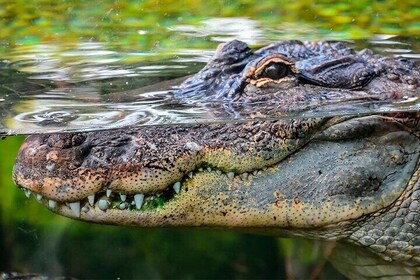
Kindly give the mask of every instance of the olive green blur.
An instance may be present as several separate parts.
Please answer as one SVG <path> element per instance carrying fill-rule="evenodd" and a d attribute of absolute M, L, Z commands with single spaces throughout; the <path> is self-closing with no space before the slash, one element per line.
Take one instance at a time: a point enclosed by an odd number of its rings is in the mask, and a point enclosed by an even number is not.
<path fill-rule="evenodd" d="M 388 34 L 410 36 L 420 36 L 420 7 L 417 0 L 397 1 L 370 1 L 366 0 L 338 1 L 327 0 L 321 1 L 304 0 L 268 1 L 255 1 L 251 0 L 233 1 L 198 0 L 180 1 L 163 0 L 127 1 L 110 0 L 100 1 L 69 1 L 65 0 L 51 1 L 38 0 L 30 1 L 22 0 L 10 1 L 0 0 L 0 49 L 6 51 L 16 46 L 29 46 L 47 42 L 74 43 L 85 41 L 96 41 L 116 44 L 122 48 L 149 50 L 152 48 L 171 49 L 184 46 L 200 48 L 206 45 L 207 37 L 192 37 L 187 40 L 181 35 L 169 32 L 177 25 L 199 25 L 204 20 L 216 17 L 242 17 L 257 21 L 263 29 L 276 34 L 283 34 L 297 39 L 302 34 L 313 34 L 318 38 L 324 35 L 329 38 L 342 39 L 368 39 L 374 34 Z"/>

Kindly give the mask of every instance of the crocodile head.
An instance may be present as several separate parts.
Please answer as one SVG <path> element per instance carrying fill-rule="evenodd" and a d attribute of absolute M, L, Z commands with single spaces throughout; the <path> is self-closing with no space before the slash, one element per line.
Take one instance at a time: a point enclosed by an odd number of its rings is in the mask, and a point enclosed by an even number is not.
<path fill-rule="evenodd" d="M 360 116 L 342 116 L 204 124 L 139 127 L 97 132 L 29 136 L 22 146 L 15 165 L 13 174 L 16 184 L 57 213 L 77 219 L 108 224 L 146 226 L 196 226 L 234 228 L 250 231 L 280 234 L 285 233 L 333 240 L 343 238 L 368 246 L 381 253 L 387 248 L 403 241 L 410 245 L 405 247 L 409 261 L 420 263 L 420 242 L 417 234 L 420 230 L 420 204 L 419 161 L 420 149 L 418 113 L 407 112 Z M 394 59 L 378 56 L 367 50 L 357 52 L 339 43 L 286 41 L 253 51 L 243 42 L 235 41 L 221 46 L 206 67 L 179 86 L 175 95 L 180 99 L 197 98 L 223 100 L 232 113 L 247 113 L 252 102 L 261 102 L 259 116 L 292 109 L 302 102 L 314 105 L 324 101 L 333 104 L 355 100 L 401 99 L 408 97 L 419 97 L 420 74 L 414 63 L 403 59 Z M 386 229 L 393 226 L 407 226 L 407 233 L 402 237 L 385 233 Z M 385 258 L 396 256 L 383 253 Z"/>

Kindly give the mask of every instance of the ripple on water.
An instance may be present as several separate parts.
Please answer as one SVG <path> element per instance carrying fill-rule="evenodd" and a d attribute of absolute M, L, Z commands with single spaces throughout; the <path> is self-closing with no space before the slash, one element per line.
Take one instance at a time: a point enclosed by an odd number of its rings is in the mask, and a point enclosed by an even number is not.
<path fill-rule="evenodd" d="M 182 47 L 161 53 L 158 48 L 149 52 L 117 49 L 119 47 L 97 42 L 84 42 L 72 45 L 54 44 L 41 44 L 15 52 L 8 61 L 0 63 L 0 76 L 6 77 L 0 87 L 0 134 L 23 134 L 74 131 L 84 131 L 141 125 L 179 124 L 242 121 L 258 118 L 253 112 L 264 110 L 265 104 L 247 104 L 247 110 L 239 114 L 233 111 L 223 101 L 207 99 L 201 93 L 186 102 L 175 97 L 171 92 L 172 87 L 181 82 L 164 82 L 172 79 L 189 75 L 198 71 L 212 55 L 218 42 L 224 42 L 234 38 L 243 40 L 254 45 L 262 45 L 283 38 L 284 34 L 272 31 L 263 30 L 257 22 L 243 18 L 205 19 L 201 25 L 179 25 L 172 27 L 171 32 L 191 37 L 202 37 L 212 43 L 199 48 L 185 48 L 185 43 Z M 321 104 L 315 108 L 301 103 L 296 110 L 284 112 L 274 110 L 264 119 L 293 118 L 301 118 L 340 115 L 379 113 L 401 111 L 419 111 L 420 103 L 418 97 L 395 102 L 388 101 L 356 102 L 338 105 Z M 417 44 L 391 35 L 377 35 L 365 41 L 348 41 L 347 43 L 359 49 L 368 47 L 381 54 L 412 59 L 417 62 L 420 57 L 413 48 Z M 303 38 L 312 32 L 302 27 Z"/>

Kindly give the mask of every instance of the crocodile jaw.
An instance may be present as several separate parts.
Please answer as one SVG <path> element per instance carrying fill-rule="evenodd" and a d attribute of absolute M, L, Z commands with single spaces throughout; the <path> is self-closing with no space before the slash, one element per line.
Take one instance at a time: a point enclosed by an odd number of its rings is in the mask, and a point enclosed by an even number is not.
<path fill-rule="evenodd" d="M 125 202 L 134 202 L 134 206 L 119 208 L 123 198 L 114 197 L 114 201 L 104 208 L 100 206 L 101 201 L 107 201 L 108 192 L 96 195 L 96 201 L 90 202 L 87 198 L 77 202 L 59 203 L 52 208 L 48 199 L 43 197 L 39 199 L 59 214 L 83 220 L 109 224 L 145 226 L 200 226 L 262 229 L 270 233 L 277 229 L 307 229 L 337 227 L 341 226 L 341 231 L 335 230 L 333 235 L 327 238 L 335 238 L 347 229 L 343 224 L 390 206 L 403 193 L 418 165 L 419 155 L 419 139 L 392 119 L 378 116 L 352 119 L 332 126 L 313 137 L 312 141 L 271 167 L 234 176 L 232 172 L 225 173 L 213 168 L 199 168 L 181 181 L 168 188 L 168 193 L 160 195 L 169 197 L 163 204 L 153 206 L 153 198 L 146 196 L 138 208 L 133 194 L 126 194 Z M 24 186 L 17 175 L 17 182 Z M 155 198 L 161 194 L 151 194 Z"/>
<path fill-rule="evenodd" d="M 213 227 L 245 229 L 250 229 L 272 233 L 279 229 L 287 230 L 291 229 L 311 230 L 315 228 L 326 229 L 331 228 L 332 235 L 325 236 L 329 239 L 334 239 L 340 236 L 350 221 L 388 206 L 401 195 L 404 190 L 403 186 L 410 178 L 409 173 L 413 166 L 407 169 L 403 177 L 383 186 L 380 191 L 361 197 L 355 197 L 351 200 L 344 201 L 342 197 L 326 196 L 318 198 L 319 202 L 310 202 L 300 198 L 290 196 L 289 189 L 282 193 L 279 185 L 270 190 L 278 189 L 269 194 L 263 188 L 268 185 L 275 186 L 279 176 L 279 170 L 283 167 L 279 166 L 260 171 L 255 175 L 250 175 L 245 182 L 239 175 L 231 179 L 226 175 L 220 175 L 214 171 L 203 171 L 183 183 L 180 193 L 161 207 L 136 210 L 121 210 L 117 208 L 111 208 L 103 211 L 96 204 L 94 208 L 86 202 L 77 218 L 73 209 L 65 204 L 61 204 L 52 210 L 62 215 L 90 222 L 130 226 L 153 227 L 179 226 L 188 227 Z M 340 231 L 335 230 L 342 225 Z"/>

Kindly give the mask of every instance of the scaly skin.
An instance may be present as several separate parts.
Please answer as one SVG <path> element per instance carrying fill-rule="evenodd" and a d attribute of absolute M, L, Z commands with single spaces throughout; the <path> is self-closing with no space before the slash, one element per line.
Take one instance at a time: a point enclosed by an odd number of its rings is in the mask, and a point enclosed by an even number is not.
<path fill-rule="evenodd" d="M 387 261 L 393 260 L 414 267 L 420 265 L 420 185 L 419 181 L 420 129 L 418 112 L 379 115 L 255 121 L 221 124 L 207 124 L 143 127 L 97 132 L 30 136 L 22 146 L 14 170 L 14 179 L 17 185 L 38 195 L 38 199 L 59 214 L 82 220 L 110 224 L 144 226 L 198 226 L 232 228 L 274 234 L 289 234 L 329 240 L 344 240 L 367 247 Z M 234 41 L 222 46 L 204 69 L 180 85 L 176 95 L 183 99 L 199 97 L 224 101 L 231 114 L 254 114 L 260 117 L 281 115 L 302 105 L 314 106 L 320 103 L 337 104 L 354 100 L 377 100 L 419 97 L 419 70 L 412 62 L 375 56 L 368 49 L 357 53 L 341 44 L 288 42 L 279 43 L 253 52 L 242 42 Z M 252 112 L 252 102 L 264 102 L 264 111 Z"/>

